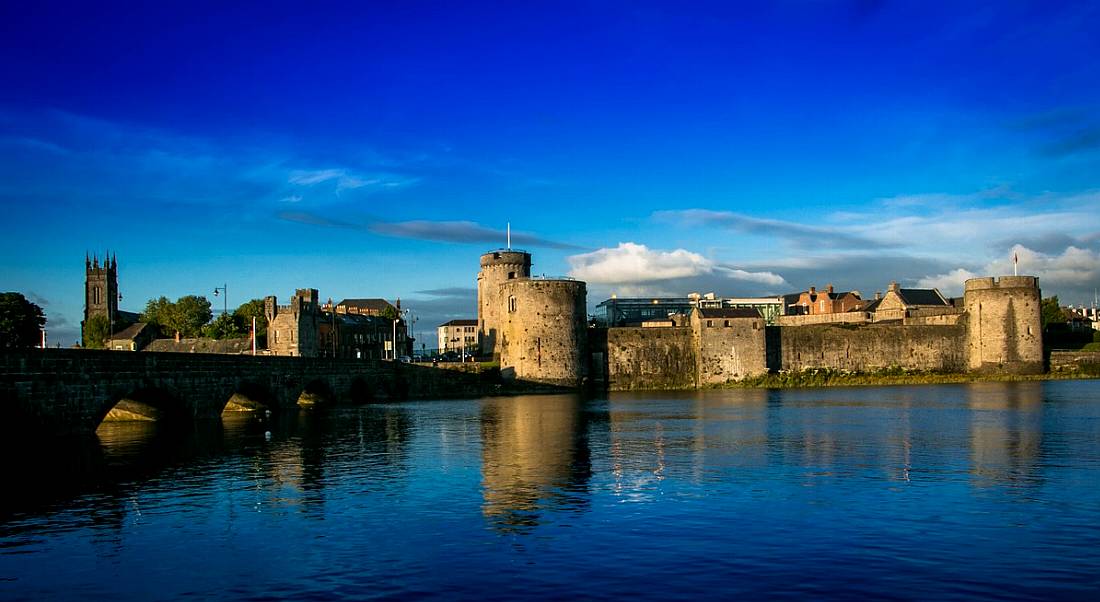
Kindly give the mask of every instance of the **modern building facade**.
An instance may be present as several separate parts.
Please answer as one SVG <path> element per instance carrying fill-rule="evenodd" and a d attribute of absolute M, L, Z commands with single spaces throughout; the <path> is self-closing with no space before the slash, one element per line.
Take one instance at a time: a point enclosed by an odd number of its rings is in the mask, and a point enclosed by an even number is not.
<path fill-rule="evenodd" d="M 451 351 L 475 355 L 479 353 L 480 347 L 478 328 L 478 319 L 456 319 L 437 326 L 438 349 L 441 354 Z"/>

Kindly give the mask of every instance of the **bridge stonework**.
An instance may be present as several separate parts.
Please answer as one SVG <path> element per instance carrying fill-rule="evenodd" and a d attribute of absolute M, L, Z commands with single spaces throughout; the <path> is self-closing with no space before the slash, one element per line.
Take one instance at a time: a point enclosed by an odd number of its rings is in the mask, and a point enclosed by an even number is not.
<path fill-rule="evenodd" d="M 501 385 L 474 374 L 392 362 L 368 362 L 348 359 L 253 356 L 48 349 L 0 352 L 0 392 L 2 436 L 37 434 L 69 434 L 93 432 L 111 409 L 121 400 L 130 399 L 155 408 L 164 418 L 198 420 L 217 419 L 233 395 L 243 395 L 251 401 L 273 410 L 296 408 L 303 392 L 308 392 L 331 404 L 344 405 L 391 399 L 444 398 L 473 397 L 524 390 L 522 384 L 509 385 L 509 390 L 501 391 Z"/>

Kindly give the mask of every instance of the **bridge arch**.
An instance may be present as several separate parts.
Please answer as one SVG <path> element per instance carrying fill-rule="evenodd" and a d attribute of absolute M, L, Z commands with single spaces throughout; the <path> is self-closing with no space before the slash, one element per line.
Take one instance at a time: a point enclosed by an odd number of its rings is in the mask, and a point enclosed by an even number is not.
<path fill-rule="evenodd" d="M 333 387 L 328 381 L 322 378 L 317 378 L 307 382 L 302 389 L 297 397 L 297 404 L 301 407 L 313 407 L 332 404 L 336 399 Z"/>
<path fill-rule="evenodd" d="M 153 422 L 190 420 L 194 418 L 194 407 L 179 396 L 167 388 L 151 384 L 144 384 L 133 387 L 122 387 L 112 390 L 103 397 L 93 417 L 93 430 L 98 428 L 104 421 L 142 421 Z"/>
<path fill-rule="evenodd" d="M 276 410 L 279 406 L 275 393 L 268 384 L 252 381 L 243 381 L 236 384 L 227 399 L 221 413 L 244 412 L 251 412 L 267 410 Z"/>

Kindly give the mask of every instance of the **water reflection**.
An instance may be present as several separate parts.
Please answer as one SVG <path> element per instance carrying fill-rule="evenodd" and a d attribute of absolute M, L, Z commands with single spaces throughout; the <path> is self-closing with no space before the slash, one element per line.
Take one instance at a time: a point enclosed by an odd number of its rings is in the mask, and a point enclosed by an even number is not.
<path fill-rule="evenodd" d="M 543 513 L 549 511 L 582 511 L 588 504 L 587 487 L 591 472 L 588 425 L 588 415 L 579 396 L 559 395 L 491 399 L 482 402 L 480 414 L 482 456 L 483 514 L 492 526 L 503 531 L 523 531 L 538 525 Z"/>
<path fill-rule="evenodd" d="M 1041 469 L 1039 461 L 1043 442 L 1043 383 L 977 383 L 968 388 L 968 404 L 971 411 L 970 436 L 973 483 L 978 487 L 1004 483 L 1020 486 L 1038 486 L 1041 482 Z"/>
<path fill-rule="evenodd" d="M 1009 581 L 1022 598 L 1086 598 L 1100 586 L 1100 493 L 1100 408 L 1096 383 L 1067 382 L 766 391 L 752 390 L 617 394 L 594 400 L 565 395 L 387 404 L 345 410 L 224 416 L 222 422 L 175 429 L 152 423 L 104 425 L 94 440 L 18 443 L 0 457 L 6 479 L 0 518 L 0 599 L 119 598 L 329 598 L 370 592 L 389 597 L 438 596 L 481 599 L 487 590 L 505 598 L 653 597 L 823 598 L 930 598 L 997 597 Z"/>

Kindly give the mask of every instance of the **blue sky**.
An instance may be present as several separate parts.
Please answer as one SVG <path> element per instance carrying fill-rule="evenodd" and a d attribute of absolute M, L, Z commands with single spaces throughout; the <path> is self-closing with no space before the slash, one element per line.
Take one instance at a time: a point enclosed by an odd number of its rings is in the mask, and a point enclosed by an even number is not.
<path fill-rule="evenodd" d="M 3 289 L 22 291 L 45 306 L 52 341 L 74 342 L 82 312 L 83 253 L 108 249 L 119 256 L 124 309 L 139 310 L 150 297 L 206 294 L 227 282 L 230 305 L 273 293 L 284 300 L 297 287 L 319 288 L 322 297 L 398 297 L 421 318 L 418 328 L 473 314 L 478 254 L 503 245 L 504 224 L 511 221 L 516 244 L 534 252 L 536 273 L 573 275 L 589 282 L 590 306 L 611 295 L 713 292 L 724 295 L 782 293 L 828 284 L 873 294 L 893 281 L 957 293 L 967 276 L 1011 273 L 1014 251 L 1024 273 L 1039 274 L 1044 292 L 1074 303 L 1090 303 L 1100 278 L 1100 7 L 1097 3 L 735 2 L 591 2 L 355 2 L 308 9 L 300 3 L 6 3 L 0 9 L 0 196 L 5 216 Z"/>

